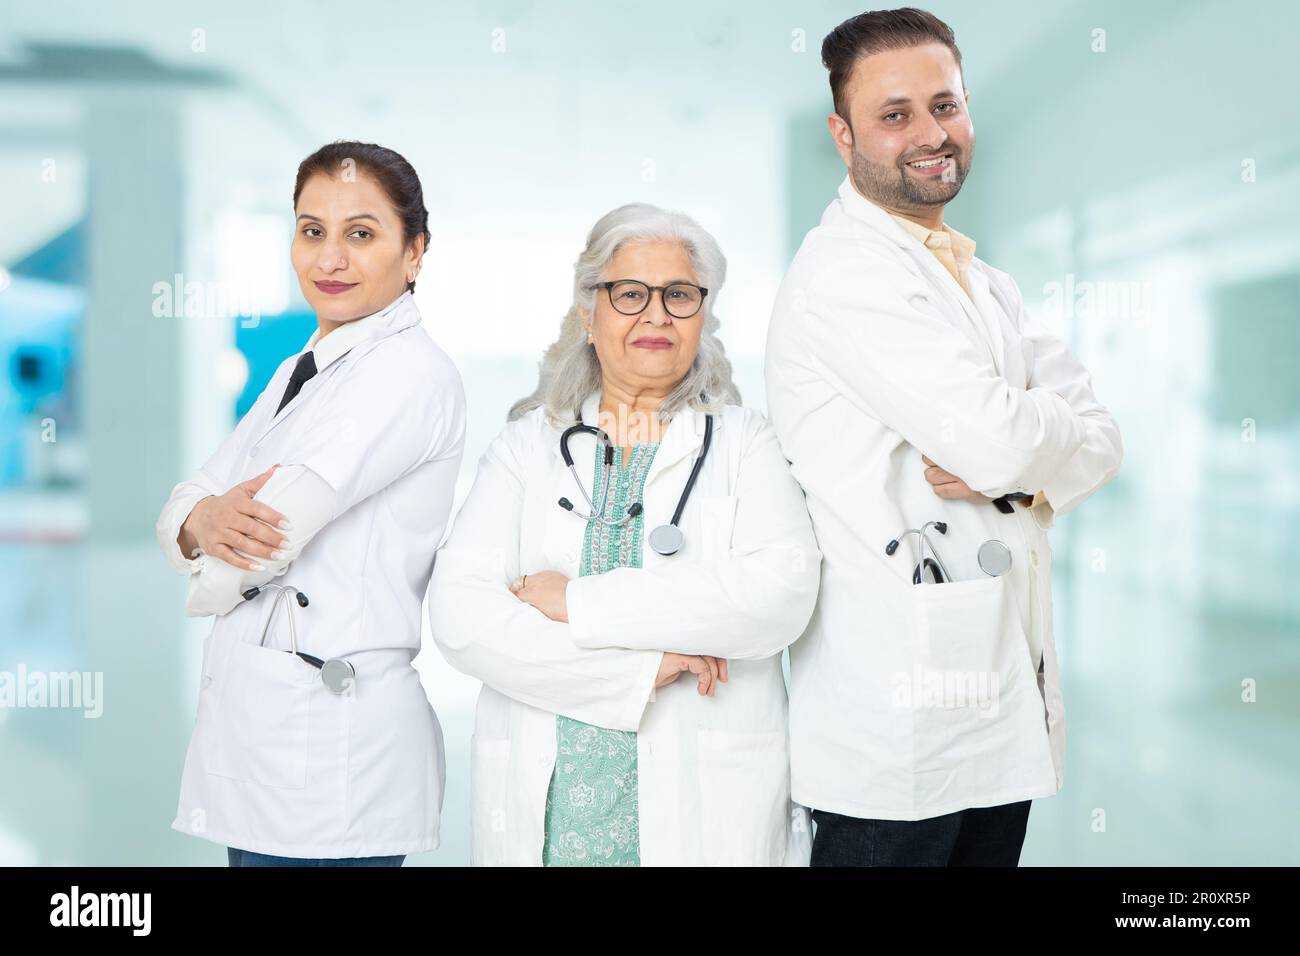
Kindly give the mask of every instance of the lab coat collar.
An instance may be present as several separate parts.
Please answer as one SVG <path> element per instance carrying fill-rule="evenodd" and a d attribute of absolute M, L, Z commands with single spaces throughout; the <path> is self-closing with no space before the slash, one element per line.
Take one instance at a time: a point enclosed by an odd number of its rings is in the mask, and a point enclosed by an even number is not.
<path fill-rule="evenodd" d="M 364 317 L 347 322 L 322 337 L 319 327 L 313 332 L 304 349 L 313 351 L 318 373 L 363 341 L 384 336 L 421 322 L 418 310 L 414 306 L 413 295 L 408 289 L 381 310 Z"/>
<path fill-rule="evenodd" d="M 313 350 L 317 365 L 317 374 L 307 381 L 299 392 L 278 414 L 274 414 L 265 423 L 258 441 L 291 416 L 321 385 L 326 376 L 324 372 L 346 354 L 367 341 L 376 341 L 419 324 L 422 318 L 409 289 L 387 306 L 375 313 L 345 324 L 322 337 L 317 328 L 302 351 Z M 281 392 L 287 379 L 278 385 Z M 279 402 L 279 392 L 272 396 Z M 291 369 L 296 360 L 287 363 Z M 277 383 L 278 376 L 271 381 Z"/>
<path fill-rule="evenodd" d="M 660 472 L 693 453 L 702 446 L 705 424 L 706 413 L 688 407 L 678 411 L 661 435 L 661 444 L 655 455 L 647 480 L 647 484 Z M 598 425 L 600 393 L 597 391 L 588 396 L 582 404 L 582 417 L 585 424 Z M 716 449 L 724 415 L 714 415 L 711 455 Z M 560 457 L 558 436 L 553 448 L 556 458 Z"/>
<path fill-rule="evenodd" d="M 901 248 L 910 248 L 916 241 L 909 233 L 884 210 L 860 194 L 851 181 L 851 177 L 847 173 L 839 187 L 838 192 L 846 212 L 853 217 L 874 227 Z"/>
<path fill-rule="evenodd" d="M 925 237 L 934 231 L 918 224 L 906 225 L 894 216 L 859 193 L 852 183 L 850 176 L 846 175 L 839 187 L 838 192 L 846 213 L 880 232 L 898 247 L 918 256 L 931 273 L 938 274 L 930 266 L 937 266 L 938 271 L 950 276 L 925 243 Z M 945 224 L 944 228 L 952 238 L 954 254 L 964 260 L 968 268 L 974 261 L 975 242 Z M 953 284 L 960 289 L 954 278 Z"/>

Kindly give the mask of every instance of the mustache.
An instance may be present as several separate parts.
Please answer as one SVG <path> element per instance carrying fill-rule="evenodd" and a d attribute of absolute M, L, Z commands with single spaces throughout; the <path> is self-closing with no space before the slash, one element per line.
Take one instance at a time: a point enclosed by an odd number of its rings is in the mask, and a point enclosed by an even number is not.
<path fill-rule="evenodd" d="M 961 149 L 954 145 L 949 145 L 930 152 L 922 152 L 909 156 L 900 157 L 898 162 L 901 166 L 911 162 L 940 154 L 948 153 L 954 161 L 959 161 L 964 157 Z"/>

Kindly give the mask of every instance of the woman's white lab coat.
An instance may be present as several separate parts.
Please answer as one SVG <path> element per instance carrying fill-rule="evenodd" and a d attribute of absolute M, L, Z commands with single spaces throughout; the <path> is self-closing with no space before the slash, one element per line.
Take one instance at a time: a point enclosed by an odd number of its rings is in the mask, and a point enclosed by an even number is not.
<path fill-rule="evenodd" d="M 420 315 L 409 292 L 382 313 L 338 327 L 316 349 L 347 347 L 275 414 L 297 356 L 288 357 L 236 429 L 193 477 L 177 485 L 158 522 L 159 542 L 178 571 L 191 574 L 190 614 L 219 612 L 204 644 L 197 717 L 185 762 L 174 829 L 245 850 L 292 857 L 329 858 L 416 853 L 437 848 L 444 773 L 442 732 L 411 662 L 420 645 L 421 604 L 450 509 L 463 446 L 465 396 L 455 366 L 419 325 Z M 175 545 L 179 528 L 199 498 L 219 494 L 275 464 L 306 466 L 335 492 L 323 525 L 275 583 L 294 586 L 309 596 L 309 607 L 294 607 L 298 648 L 321 659 L 338 656 L 353 662 L 357 674 L 350 692 L 338 696 L 322 684 L 319 670 L 290 654 L 283 607 L 271 621 L 265 647 L 259 644 L 277 592 L 271 590 L 245 603 L 214 592 L 232 577 L 232 567 L 207 556 L 188 562 Z M 257 497 L 274 506 L 273 477 Z"/>
<path fill-rule="evenodd" d="M 811 628 L 791 650 L 792 797 L 807 806 L 862 818 L 913 820 L 1052 794 L 1061 786 L 1064 749 L 1064 716 L 1052 626 L 1050 524 L 1116 475 L 1122 454 L 1118 427 L 1092 391 L 1089 375 L 1061 341 L 1027 315 L 1013 279 L 975 258 L 969 266 L 969 297 L 928 249 L 854 189 L 847 176 L 818 226 L 807 235 L 778 294 L 769 333 L 766 368 L 769 409 L 786 457 L 805 492 L 824 561 L 821 592 Z M 924 477 L 923 454 L 985 495 L 1043 492 L 1046 503 L 1004 515 L 991 504 L 940 499 Z M 912 585 L 917 537 L 903 532 L 931 521 L 946 521 L 948 533 L 928 532 L 955 583 Z M 990 578 L 979 569 L 976 549 L 989 538 L 1002 540 L 1013 553 L 1009 574 Z M 885 545 L 898 537 L 902 545 L 889 557 Z"/>
<path fill-rule="evenodd" d="M 471 849 L 474 864 L 541 865 L 547 792 L 556 758 L 556 713 L 614 730 L 637 731 L 641 864 L 800 865 L 808 860 L 809 836 L 806 815 L 789 797 L 787 706 L 780 651 L 801 634 L 815 600 L 820 558 L 802 497 L 766 419 L 751 410 L 732 405 L 716 416 L 712 444 L 680 523 L 687 543 L 675 556 L 664 557 L 645 546 L 642 566 L 578 577 L 585 520 L 557 505 L 560 497 L 583 501 L 559 452 L 560 430 L 547 423 L 540 408 L 509 424 L 480 460 L 477 479 L 436 561 L 429 602 L 433 636 L 452 665 L 482 681 L 471 753 Z M 644 487 L 645 533 L 670 519 L 702 441 L 704 414 L 687 410 L 677 413 L 664 434 Z M 712 697 L 700 697 L 690 674 L 656 692 L 652 689 L 664 651 L 725 657 L 731 674 Z M 568 575 L 568 624 L 554 622 L 507 590 L 515 575 L 553 569 Z M 569 443 L 578 475 L 591 493 L 596 440 L 583 433 Z M 584 404 L 584 422 L 596 423 L 597 395 Z"/>

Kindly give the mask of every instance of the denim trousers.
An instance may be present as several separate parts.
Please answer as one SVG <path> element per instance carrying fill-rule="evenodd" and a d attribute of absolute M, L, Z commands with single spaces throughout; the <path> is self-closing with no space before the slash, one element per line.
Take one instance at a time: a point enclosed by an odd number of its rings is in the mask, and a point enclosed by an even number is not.
<path fill-rule="evenodd" d="M 811 860 L 811 866 L 1017 866 L 1025 836 L 1031 800 L 996 806 L 968 809 L 918 821 L 904 821 L 857 818 L 814 809 L 812 815 L 815 826 Z"/>
<path fill-rule="evenodd" d="M 404 861 L 405 855 L 342 858 L 298 858 L 269 855 L 228 847 L 228 862 L 230 867 L 252 866 L 273 867 L 304 867 L 337 866 L 345 867 L 378 866 L 400 867 Z"/>

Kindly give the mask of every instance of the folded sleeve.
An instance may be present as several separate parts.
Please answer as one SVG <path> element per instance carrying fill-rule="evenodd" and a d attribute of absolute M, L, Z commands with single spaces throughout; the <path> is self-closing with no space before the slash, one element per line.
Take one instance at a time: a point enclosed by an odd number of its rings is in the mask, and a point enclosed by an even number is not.
<path fill-rule="evenodd" d="M 223 485 L 219 477 L 231 474 L 241 449 L 246 447 L 252 431 L 269 396 L 265 390 L 255 403 L 202 466 L 189 477 L 174 487 L 156 522 L 156 534 L 158 542 L 170 565 L 180 574 L 191 575 L 200 571 L 202 555 L 182 555 L 177 541 L 181 528 L 198 502 L 208 496 L 225 494 L 236 482 Z M 277 384 L 281 373 L 277 372 L 272 384 Z"/>
<path fill-rule="evenodd" d="M 170 565 L 180 574 L 195 574 L 200 566 L 201 553 L 183 555 L 177 542 L 181 528 L 197 503 L 208 496 L 224 493 L 197 475 L 176 485 L 156 522 L 156 535 L 158 543 Z"/>
<path fill-rule="evenodd" d="M 1086 426 L 1062 395 L 1045 387 L 1017 388 L 998 374 L 988 351 L 951 324 L 934 304 L 923 282 L 906 270 L 886 263 L 862 262 L 860 257 L 831 264 L 812 277 L 801 293 L 804 306 L 794 312 L 814 366 L 847 399 L 977 491 L 993 497 L 1013 491 L 1035 493 L 1069 461 L 1086 439 Z"/>
<path fill-rule="evenodd" d="M 1123 458 L 1122 439 L 1118 425 L 1112 414 L 1095 396 L 1090 375 L 1061 338 L 1052 333 L 1042 321 L 1028 315 L 1014 282 L 1007 277 L 1000 279 L 1005 291 L 1013 294 L 1022 334 L 1033 344 L 1033 359 L 1029 382 L 1031 387 L 1052 392 L 1066 401 L 1083 427 L 1083 439 L 1078 448 L 1053 472 L 1045 477 L 1030 509 L 1040 527 L 1051 527 L 1055 516 L 1069 512 L 1117 475 Z"/>
<path fill-rule="evenodd" d="M 233 566 L 214 556 L 204 555 L 199 560 L 197 569 L 190 579 L 186 607 L 187 616 L 221 615 L 227 613 L 244 600 L 243 593 L 250 588 L 262 586 L 282 575 L 335 513 L 335 492 L 329 484 L 305 466 L 291 465 L 278 467 L 254 498 L 283 514 L 290 523 L 291 530 L 283 533 L 290 543 L 281 549 L 282 557 L 277 559 L 254 558 L 265 570 L 251 571 Z"/>
<path fill-rule="evenodd" d="M 509 584 L 519 572 L 519 545 L 524 495 L 522 462 L 511 438 L 534 427 L 531 422 L 514 422 L 493 443 L 480 460 L 476 480 L 455 521 L 447 543 L 436 555 L 428 602 L 432 635 L 449 664 L 514 700 L 609 729 L 636 731 L 652 692 L 662 658 L 662 650 L 588 649 L 575 645 L 568 624 L 553 621 L 509 591 Z"/>
<path fill-rule="evenodd" d="M 571 580 L 565 593 L 574 641 L 584 647 L 654 648 L 686 654 L 702 654 L 736 660 L 756 660 L 774 655 L 801 636 L 815 605 L 820 575 L 820 555 L 802 491 L 793 477 L 770 424 L 757 414 L 749 418 L 745 433 L 728 439 L 745 442 L 735 489 L 735 517 L 731 541 L 725 542 L 719 557 L 688 559 L 686 553 L 650 568 L 620 568 Z"/>

